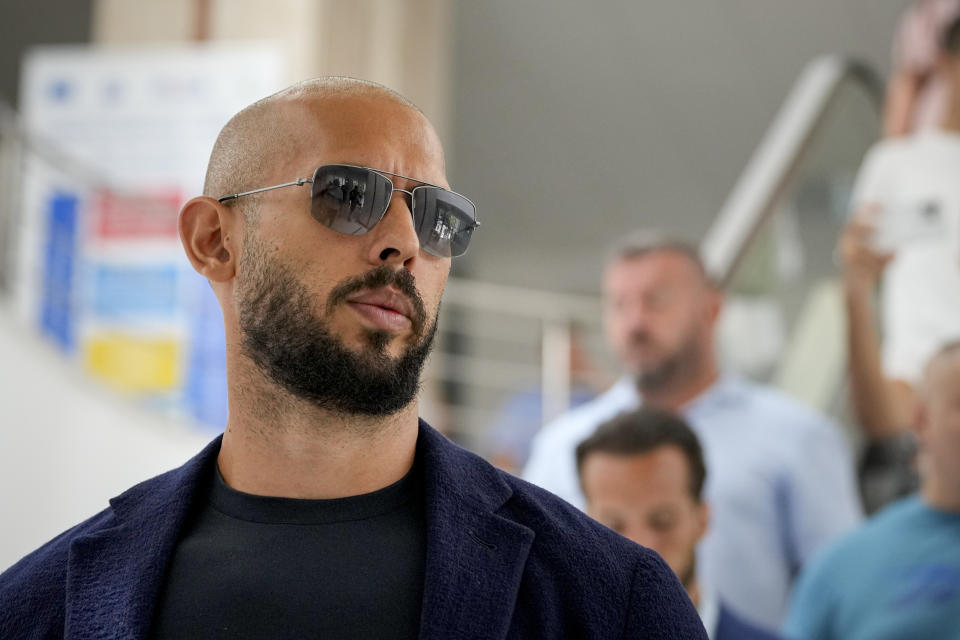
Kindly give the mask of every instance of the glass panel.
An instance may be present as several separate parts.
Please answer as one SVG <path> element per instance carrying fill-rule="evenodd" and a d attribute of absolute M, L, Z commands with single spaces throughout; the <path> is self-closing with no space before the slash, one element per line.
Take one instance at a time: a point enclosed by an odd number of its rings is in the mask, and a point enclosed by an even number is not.
<path fill-rule="evenodd" d="M 876 140 L 881 127 L 878 101 L 864 86 L 849 78 L 837 91 L 805 152 L 801 155 L 777 205 L 756 230 L 743 257 L 729 277 L 727 306 L 721 325 L 721 355 L 726 365 L 754 378 L 773 383 L 806 402 L 844 421 L 847 414 L 845 386 L 845 325 L 837 269 L 833 259 L 834 248 L 847 216 L 851 192 L 863 155 Z"/>

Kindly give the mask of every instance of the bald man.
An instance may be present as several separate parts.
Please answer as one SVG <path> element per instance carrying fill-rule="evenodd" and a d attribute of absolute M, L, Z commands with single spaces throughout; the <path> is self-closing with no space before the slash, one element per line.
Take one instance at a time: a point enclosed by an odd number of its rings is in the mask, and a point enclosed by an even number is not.
<path fill-rule="evenodd" d="M 112 501 L 109 508 L 48 543 L 0 576 L 0 638 L 154 638 L 706 638 L 697 614 L 673 573 L 656 554 L 616 535 L 559 499 L 496 469 L 452 444 L 419 419 L 416 395 L 452 258 L 464 252 L 478 223 L 472 202 L 448 188 L 440 140 L 423 114 L 400 95 L 373 83 L 329 77 L 299 84 L 244 109 L 223 128 L 211 155 L 204 194 L 185 203 L 179 221 L 181 240 L 192 266 L 211 283 L 222 308 L 226 332 L 229 410 L 225 432 L 186 465 L 134 487 Z"/>
<path fill-rule="evenodd" d="M 888 505 L 865 524 L 823 551 L 802 573 L 793 592 L 790 613 L 784 627 L 784 636 L 794 640 L 866 640 L 895 638 L 922 638 L 926 640 L 954 640 L 960 636 L 960 462 L 960 341 L 944 345 L 926 364 L 911 425 L 917 437 L 921 487 L 919 493 Z"/>

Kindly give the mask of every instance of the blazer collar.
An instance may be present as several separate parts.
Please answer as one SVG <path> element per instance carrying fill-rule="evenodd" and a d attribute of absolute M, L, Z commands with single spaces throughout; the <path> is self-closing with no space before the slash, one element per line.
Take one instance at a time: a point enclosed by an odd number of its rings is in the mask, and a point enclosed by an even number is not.
<path fill-rule="evenodd" d="M 421 421 L 418 446 L 424 462 L 427 526 L 427 555 L 420 638 L 425 640 L 451 637 L 485 639 L 504 638 L 508 632 L 528 553 L 534 538 L 532 530 L 496 513 L 514 493 L 497 470 L 476 456 L 458 447 Z"/>
<path fill-rule="evenodd" d="M 417 446 L 424 465 L 427 549 L 420 637 L 425 640 L 451 637 L 495 639 L 506 637 L 534 531 L 496 513 L 514 493 L 498 471 L 487 463 L 452 443 L 420 420 Z M 115 525 L 76 539 L 70 547 L 66 580 L 66 638 L 138 638 L 147 636 L 165 571 L 204 476 L 215 463 L 221 440 L 219 436 L 184 466 L 135 486 L 111 501 Z"/>

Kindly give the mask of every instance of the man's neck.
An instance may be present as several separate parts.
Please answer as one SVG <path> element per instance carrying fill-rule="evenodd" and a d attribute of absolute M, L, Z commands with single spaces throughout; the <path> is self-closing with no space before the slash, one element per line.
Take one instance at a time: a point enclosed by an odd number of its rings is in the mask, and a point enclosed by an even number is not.
<path fill-rule="evenodd" d="M 939 478 L 933 473 L 928 473 L 924 479 L 921 491 L 924 501 L 929 507 L 941 512 L 960 514 L 960 486 L 955 482 L 951 483 Z"/>
<path fill-rule="evenodd" d="M 940 129 L 947 132 L 956 133 L 960 133 L 960 91 L 957 86 L 951 83 L 949 90 L 950 96 L 947 101 L 945 110 L 940 122 Z"/>
<path fill-rule="evenodd" d="M 698 581 L 696 579 L 692 579 L 686 586 L 686 590 L 687 594 L 696 609 L 700 607 L 700 593 Z"/>
<path fill-rule="evenodd" d="M 639 389 L 645 405 L 672 411 L 678 411 L 684 406 L 698 397 L 715 384 L 719 377 L 719 371 L 714 362 L 690 376 L 680 378 L 659 388 L 653 389 Z"/>
<path fill-rule="evenodd" d="M 413 465 L 418 431 L 418 408 L 416 400 L 396 414 L 383 418 L 338 414 L 322 409 L 263 382 L 255 375 L 243 377 L 245 384 L 231 385 L 229 416 L 218 458 L 219 469 L 228 485 L 237 490 L 258 495 L 311 499 L 330 499 L 364 494 L 383 488 L 401 479 Z"/>

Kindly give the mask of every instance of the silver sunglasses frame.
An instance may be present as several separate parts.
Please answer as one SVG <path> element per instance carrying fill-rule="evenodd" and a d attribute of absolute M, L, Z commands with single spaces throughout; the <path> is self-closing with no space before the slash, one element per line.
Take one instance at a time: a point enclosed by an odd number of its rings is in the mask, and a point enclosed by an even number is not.
<path fill-rule="evenodd" d="M 358 165 L 341 164 L 321 165 L 322 166 L 342 166 L 357 169 L 364 169 L 385 176 L 397 177 L 416 182 L 423 186 L 432 187 L 456 194 L 469 202 L 474 209 L 474 218 L 473 222 L 474 228 L 480 227 L 480 221 L 475 218 L 476 205 L 468 198 L 458 193 L 437 185 L 404 175 Z M 281 188 L 293 186 L 300 186 L 313 183 L 313 178 L 299 178 L 293 181 L 285 183 L 224 196 L 217 199 L 221 203 L 245 196 Z M 393 191 L 398 191 L 406 194 L 413 198 L 413 191 L 397 188 L 391 179 L 391 186 Z"/>

